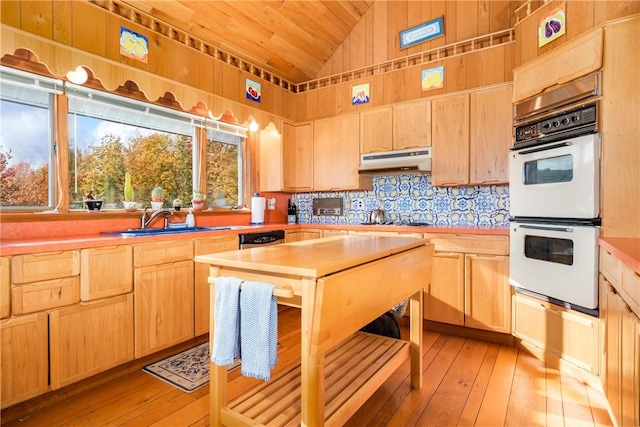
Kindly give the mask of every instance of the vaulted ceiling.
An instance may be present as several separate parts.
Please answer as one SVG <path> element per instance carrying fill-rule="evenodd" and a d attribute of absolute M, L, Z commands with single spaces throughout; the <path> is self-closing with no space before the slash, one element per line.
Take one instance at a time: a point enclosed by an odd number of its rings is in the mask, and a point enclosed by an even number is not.
<path fill-rule="evenodd" d="M 123 0 L 128 5 L 202 41 L 294 83 L 314 79 L 323 66 L 371 6 L 374 0 L 231 0 L 227 1 L 217 0 Z"/>

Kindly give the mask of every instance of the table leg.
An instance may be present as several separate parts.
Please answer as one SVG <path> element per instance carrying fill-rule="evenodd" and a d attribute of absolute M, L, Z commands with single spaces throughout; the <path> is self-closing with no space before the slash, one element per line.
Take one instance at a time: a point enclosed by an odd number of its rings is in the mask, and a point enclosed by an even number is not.
<path fill-rule="evenodd" d="M 422 389 L 422 373 L 423 369 L 422 362 L 423 330 L 423 292 L 422 290 L 410 297 L 410 338 L 411 368 L 411 386 L 415 389 Z"/>

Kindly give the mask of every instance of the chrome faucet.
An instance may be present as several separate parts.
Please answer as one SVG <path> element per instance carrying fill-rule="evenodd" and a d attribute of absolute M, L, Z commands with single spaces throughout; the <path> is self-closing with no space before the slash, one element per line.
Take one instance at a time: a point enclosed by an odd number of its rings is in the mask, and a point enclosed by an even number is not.
<path fill-rule="evenodd" d="M 173 215 L 173 212 L 169 209 L 163 208 L 165 209 L 160 209 L 152 213 L 148 219 L 148 221 L 146 217 L 148 206 L 144 208 L 141 218 L 141 228 L 143 229 L 147 227 L 151 222 L 159 216 L 162 215 L 164 216 L 164 228 L 168 228 L 168 221 L 169 217 Z"/>

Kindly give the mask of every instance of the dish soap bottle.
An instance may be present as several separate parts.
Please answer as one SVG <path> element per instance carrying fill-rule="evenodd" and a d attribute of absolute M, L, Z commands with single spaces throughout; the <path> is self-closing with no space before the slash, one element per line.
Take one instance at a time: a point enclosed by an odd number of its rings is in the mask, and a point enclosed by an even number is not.
<path fill-rule="evenodd" d="M 189 211 L 186 217 L 186 223 L 187 227 L 195 227 L 195 217 L 193 213 L 193 208 L 189 208 Z"/>

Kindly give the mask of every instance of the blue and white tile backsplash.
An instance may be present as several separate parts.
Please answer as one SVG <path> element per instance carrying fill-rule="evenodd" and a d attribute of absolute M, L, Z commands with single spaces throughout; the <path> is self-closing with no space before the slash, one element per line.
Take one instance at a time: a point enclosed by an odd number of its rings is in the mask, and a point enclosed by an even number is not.
<path fill-rule="evenodd" d="M 367 212 L 376 209 L 382 209 L 386 212 L 387 218 L 395 222 L 403 221 L 422 222 L 438 225 L 481 226 L 508 225 L 509 211 L 509 187 L 504 185 L 457 187 L 434 187 L 431 183 L 431 175 L 398 175 L 392 176 L 373 177 L 373 191 L 318 192 L 293 194 L 293 200 L 298 208 L 298 222 L 305 224 L 333 224 L 340 225 L 365 223 Z M 343 216 L 316 216 L 312 214 L 313 198 L 343 197 Z"/>

